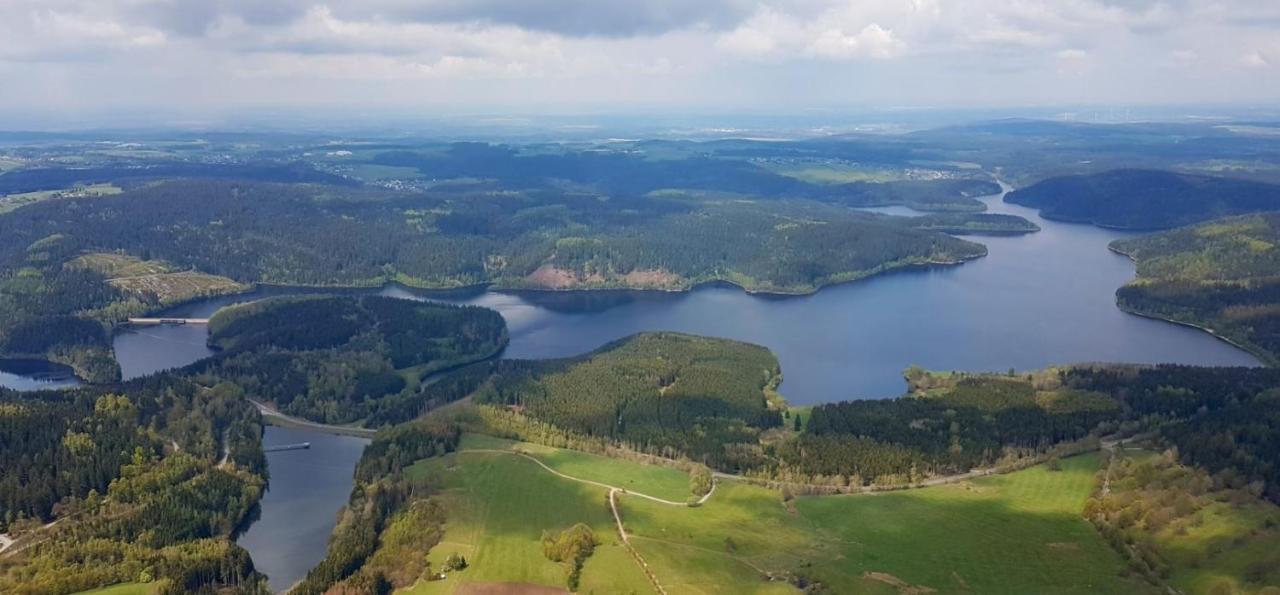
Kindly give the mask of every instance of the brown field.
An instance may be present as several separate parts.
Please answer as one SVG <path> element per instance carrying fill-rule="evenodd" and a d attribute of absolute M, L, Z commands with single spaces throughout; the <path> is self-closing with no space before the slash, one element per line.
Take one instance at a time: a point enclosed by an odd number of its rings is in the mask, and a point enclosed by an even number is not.
<path fill-rule="evenodd" d="M 70 262 L 68 266 L 91 269 L 108 277 L 108 284 L 132 294 L 154 298 L 163 304 L 179 302 L 201 297 L 246 291 L 249 287 L 225 277 L 198 272 L 177 270 L 166 262 L 151 260 L 144 261 L 132 256 L 114 253 L 93 253 L 83 255 Z"/>

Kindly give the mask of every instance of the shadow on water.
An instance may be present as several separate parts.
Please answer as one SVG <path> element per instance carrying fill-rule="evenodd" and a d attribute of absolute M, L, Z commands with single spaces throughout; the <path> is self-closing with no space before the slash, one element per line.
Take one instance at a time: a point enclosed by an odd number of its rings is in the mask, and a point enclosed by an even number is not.
<path fill-rule="evenodd" d="M 42 360 L 30 359 L 0 359 L 0 386 L 21 391 L 45 390 L 74 388 L 82 384 L 70 367 Z"/>

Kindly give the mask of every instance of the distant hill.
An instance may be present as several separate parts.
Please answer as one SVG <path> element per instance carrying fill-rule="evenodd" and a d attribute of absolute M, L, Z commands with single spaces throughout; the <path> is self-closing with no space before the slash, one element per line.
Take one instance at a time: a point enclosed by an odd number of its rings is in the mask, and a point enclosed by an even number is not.
<path fill-rule="evenodd" d="M 1008 202 L 1040 209 L 1044 217 L 1057 220 L 1092 223 L 1100 226 L 1127 229 L 1162 229 L 1197 223 L 1220 217 L 1280 209 L 1280 186 L 1228 178 L 1184 174 L 1153 170 L 1125 169 L 1094 174 L 1054 177 L 1010 193 L 1004 198 Z"/>

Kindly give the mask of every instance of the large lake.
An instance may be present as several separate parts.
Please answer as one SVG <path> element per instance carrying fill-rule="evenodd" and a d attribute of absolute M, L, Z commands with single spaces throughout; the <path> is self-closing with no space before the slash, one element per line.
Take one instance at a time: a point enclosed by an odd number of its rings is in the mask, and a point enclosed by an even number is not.
<path fill-rule="evenodd" d="M 897 272 L 799 297 L 754 296 L 732 287 L 704 287 L 688 293 L 639 292 L 507 293 L 480 291 L 442 295 L 395 286 L 367 291 L 411 299 L 433 299 L 496 308 L 508 322 L 511 340 L 505 358 L 542 358 L 575 355 L 638 331 L 670 330 L 737 339 L 767 346 L 779 357 L 785 377 L 780 391 L 794 404 L 809 404 L 864 397 L 879 398 L 901 395 L 905 387 L 901 372 L 912 364 L 934 369 L 978 371 L 1037 368 L 1055 364 L 1096 361 L 1257 366 L 1254 357 L 1198 330 L 1125 314 L 1114 305 L 1114 291 L 1134 275 L 1130 261 L 1107 250 L 1107 243 L 1128 234 L 1085 226 L 1044 221 L 1032 210 L 1004 203 L 995 195 L 984 199 L 991 212 L 1021 215 L 1039 224 L 1043 231 L 1023 236 L 974 238 L 988 246 L 989 256 L 958 266 Z M 269 453 L 270 489 L 261 505 L 261 517 L 240 540 L 277 589 L 287 588 L 323 557 L 325 541 L 350 490 L 352 471 L 364 441 L 295 429 L 267 428 L 266 444 L 309 441 L 313 450 Z M 210 355 L 203 326 L 158 326 L 124 331 L 115 338 L 115 349 L 126 379 L 185 364 Z M 206 300 L 172 309 L 164 315 L 204 319 L 226 305 L 271 295 L 301 293 L 296 288 L 261 288 L 250 294 Z M 908 208 L 875 209 L 891 215 L 913 215 Z"/>
<path fill-rule="evenodd" d="M 753 296 L 733 287 L 712 286 L 685 293 L 617 291 L 605 292 L 474 292 L 469 295 L 442 295 L 395 286 L 369 291 L 412 299 L 433 299 L 491 307 L 502 313 L 510 328 L 511 342 L 505 358 L 542 358 L 575 355 L 638 331 L 671 330 L 743 340 L 767 346 L 779 357 L 785 379 L 780 391 L 795 405 L 859 398 L 883 398 L 903 393 L 902 370 L 913 364 L 933 369 L 982 371 L 1037 368 L 1055 364 L 1098 361 L 1146 363 L 1170 362 L 1211 365 L 1258 365 L 1256 358 L 1199 330 L 1126 314 L 1114 305 L 1114 292 L 1134 275 L 1131 261 L 1106 249 L 1110 241 L 1130 234 L 1086 226 L 1043 221 L 1033 210 L 1006 204 L 997 196 L 984 198 L 991 212 L 1021 215 L 1039 224 L 1043 231 L 1022 236 L 972 238 L 989 246 L 989 256 L 962 265 L 897 272 L 826 289 L 805 297 Z M 209 354 L 202 326 L 147 328 L 119 334 L 114 345 L 126 378 L 193 361 Z M 297 289 L 265 288 L 251 294 L 210 300 L 177 308 L 166 314 L 204 318 L 227 304 L 279 293 L 298 293 Z M 890 214 L 911 214 L 907 208 L 891 207 Z"/>

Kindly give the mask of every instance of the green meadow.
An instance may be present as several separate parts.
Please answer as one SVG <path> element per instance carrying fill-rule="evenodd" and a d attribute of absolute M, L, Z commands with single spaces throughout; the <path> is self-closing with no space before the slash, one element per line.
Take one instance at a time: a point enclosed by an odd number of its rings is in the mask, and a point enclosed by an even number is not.
<path fill-rule="evenodd" d="M 125 583 L 82 592 L 78 595 L 150 595 L 159 591 L 160 583 Z"/>
<path fill-rule="evenodd" d="M 632 542 L 669 594 L 796 592 L 793 585 L 819 581 L 838 593 L 862 592 L 1081 593 L 1141 593 L 1145 585 L 1122 578 L 1123 563 L 1080 513 L 1092 490 L 1099 461 L 1093 454 L 1062 460 L 1060 472 L 1040 466 L 1009 474 L 944 486 L 868 495 L 799 497 L 785 502 L 780 492 L 734 481 L 722 481 L 711 499 L 700 507 L 672 506 L 625 495 L 620 498 L 622 516 Z M 462 584 L 509 582 L 563 587 L 565 568 L 544 558 L 539 541 L 544 530 L 559 530 L 581 521 L 592 527 L 603 544 L 586 564 L 580 593 L 651 592 L 651 586 L 619 541 L 607 504 L 607 489 L 557 477 L 524 457 L 475 450 L 523 450 L 563 473 L 665 497 L 687 495 L 687 478 L 676 470 L 479 436 L 466 436 L 462 452 L 416 464 L 411 472 L 440 475 L 448 514 L 445 540 L 429 555 L 435 569 L 452 553 L 464 554 L 472 566 L 442 581 L 418 582 L 411 593 L 452 593 Z"/>
<path fill-rule="evenodd" d="M 429 556 L 433 569 L 442 568 L 445 558 L 457 552 L 466 558 L 470 567 L 439 581 L 420 581 L 408 592 L 425 594 L 452 593 L 467 583 L 519 583 L 565 587 L 567 567 L 547 560 L 540 542 L 543 531 L 559 531 L 583 522 L 592 528 L 601 543 L 583 568 L 580 593 L 647 593 L 653 590 L 643 572 L 620 544 L 608 506 L 606 489 L 556 477 L 529 460 L 516 455 L 476 452 L 463 452 L 421 462 L 411 468 L 411 473 L 436 473 L 444 480 L 442 497 L 448 513 L 444 538 Z"/>
<path fill-rule="evenodd" d="M 664 499 L 683 503 L 691 496 L 689 475 L 685 472 L 671 467 L 647 464 L 525 442 L 517 442 L 482 435 L 468 434 L 462 440 L 461 449 L 517 450 L 535 457 L 543 463 L 561 473 L 574 477 L 606 484 Z"/>
<path fill-rule="evenodd" d="M 721 593 L 769 590 L 768 577 L 790 576 L 826 584 L 838 593 L 923 588 L 946 592 L 1015 593 L 1084 593 L 1133 592 L 1141 586 L 1121 579 L 1122 563 L 1081 515 L 1098 467 L 1097 456 L 1087 455 L 1062 461 L 1062 471 L 1050 471 L 1042 466 L 1002 476 L 937 487 L 869 495 L 802 497 L 785 504 L 776 492 L 742 484 L 724 484 L 702 508 L 682 510 L 662 507 L 634 499 L 627 500 L 624 515 L 635 544 L 672 592 Z"/>

